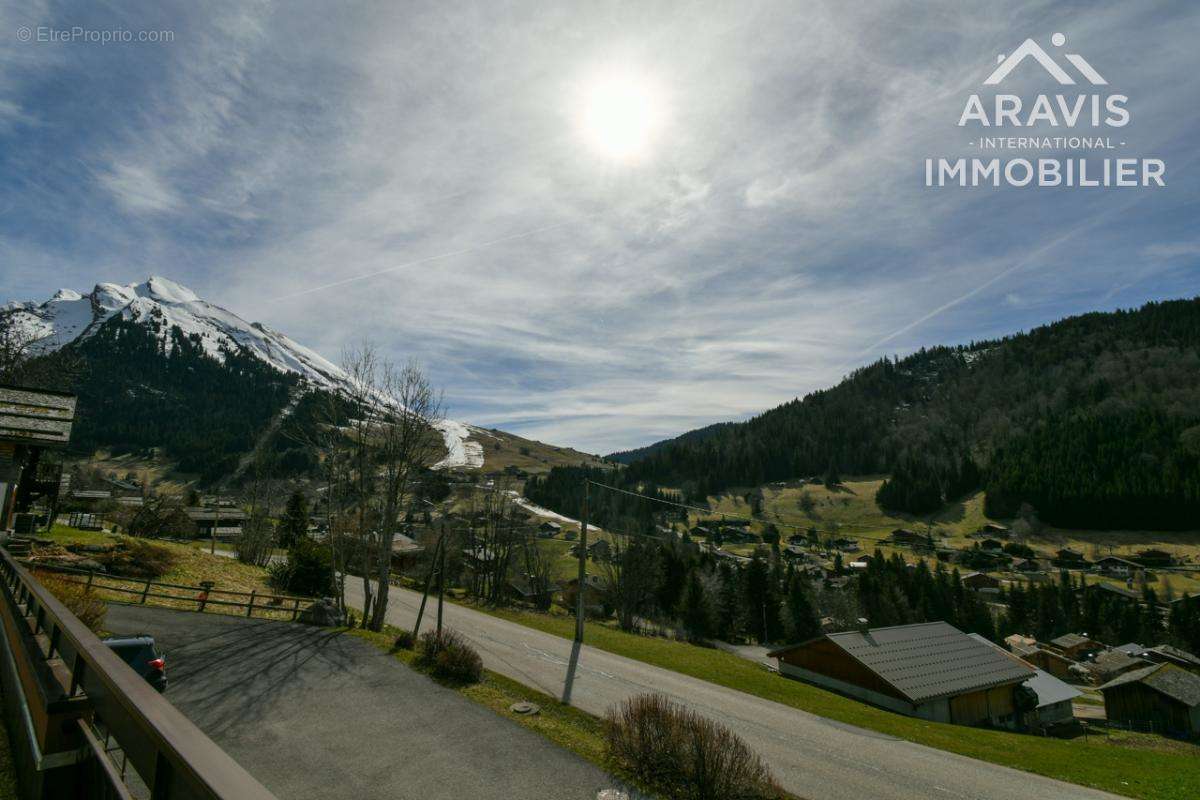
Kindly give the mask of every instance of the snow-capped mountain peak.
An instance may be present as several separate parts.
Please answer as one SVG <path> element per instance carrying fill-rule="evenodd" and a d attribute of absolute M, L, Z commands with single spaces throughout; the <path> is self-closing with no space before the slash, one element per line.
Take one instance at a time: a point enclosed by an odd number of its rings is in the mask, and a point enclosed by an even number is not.
<path fill-rule="evenodd" d="M 162 276 L 152 276 L 140 284 L 97 283 L 89 294 L 62 288 L 44 303 L 12 302 L 2 307 L 34 339 L 33 351 L 45 354 L 92 335 L 106 322 L 116 316 L 154 329 L 166 348 L 170 349 L 170 330 L 176 326 L 187 336 L 197 335 L 206 354 L 222 362 L 228 352 L 249 353 L 282 372 L 296 373 L 315 387 L 329 389 L 350 387 L 348 374 L 322 356 L 258 322 L 248 322 L 232 312 L 200 298 L 193 290 Z M 469 439 L 473 428 L 450 420 L 439 425 L 449 454 L 438 467 L 482 467 L 483 446 Z"/>

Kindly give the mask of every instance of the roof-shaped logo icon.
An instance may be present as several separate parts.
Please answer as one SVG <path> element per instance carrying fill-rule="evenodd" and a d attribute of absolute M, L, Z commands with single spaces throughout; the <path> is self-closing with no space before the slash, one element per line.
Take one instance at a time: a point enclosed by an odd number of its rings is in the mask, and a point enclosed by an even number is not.
<path fill-rule="evenodd" d="M 995 85 L 1000 83 L 1019 65 L 1028 58 L 1033 58 L 1059 83 L 1065 85 L 1074 85 L 1077 81 L 1065 70 L 1039 45 L 1032 39 L 1026 39 L 1013 53 L 1007 56 L 1000 54 L 997 59 L 999 63 L 995 70 L 984 80 L 984 85 Z M 1094 85 L 1106 85 L 1107 81 L 1079 54 L 1064 54 L 1065 59 L 1073 65 L 1084 78 Z M 1056 32 L 1050 37 L 1053 47 L 1060 48 L 1066 44 L 1066 38 L 1064 34 Z"/>

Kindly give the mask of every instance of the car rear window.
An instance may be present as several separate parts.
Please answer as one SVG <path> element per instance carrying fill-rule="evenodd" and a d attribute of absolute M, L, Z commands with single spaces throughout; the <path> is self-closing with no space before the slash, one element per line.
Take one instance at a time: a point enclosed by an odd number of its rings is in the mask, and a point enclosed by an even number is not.
<path fill-rule="evenodd" d="M 112 648 L 116 654 L 122 658 L 126 663 L 133 665 L 139 665 L 155 658 L 156 655 L 152 647 L 143 643 L 132 643 L 113 646 Z"/>

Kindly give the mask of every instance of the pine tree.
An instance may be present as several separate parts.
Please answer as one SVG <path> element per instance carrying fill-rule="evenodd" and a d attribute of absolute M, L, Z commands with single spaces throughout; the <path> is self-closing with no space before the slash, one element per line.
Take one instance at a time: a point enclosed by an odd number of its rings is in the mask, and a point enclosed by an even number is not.
<path fill-rule="evenodd" d="M 788 589 L 787 604 L 790 620 L 792 638 L 798 642 L 805 641 L 819 635 L 821 630 L 820 621 L 809 597 L 805 581 L 799 573 L 794 573 L 791 577 Z"/>
<path fill-rule="evenodd" d="M 298 488 L 290 495 L 286 505 L 284 514 L 278 525 L 278 538 L 281 547 L 289 548 L 295 543 L 306 536 L 309 524 L 309 517 L 307 500 L 302 492 Z"/>
<path fill-rule="evenodd" d="M 692 570 L 688 577 L 680 611 L 680 616 L 683 627 L 690 641 L 703 641 L 710 637 L 713 631 L 713 614 L 707 595 L 701 582 L 698 570 Z"/>

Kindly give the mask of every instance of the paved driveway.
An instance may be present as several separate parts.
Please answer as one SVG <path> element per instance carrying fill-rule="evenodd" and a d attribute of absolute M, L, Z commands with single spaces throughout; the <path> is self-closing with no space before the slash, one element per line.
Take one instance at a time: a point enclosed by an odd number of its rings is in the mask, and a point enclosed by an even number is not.
<path fill-rule="evenodd" d="M 602 714 L 613 705 L 641 692 L 660 692 L 733 729 L 766 759 L 789 792 L 815 800 L 910 800 L 914 798 L 961 798 L 973 800 L 1027 800 L 1045 798 L 1056 800 L 1116 800 L 1112 795 L 933 749 L 827 719 L 757 697 L 585 646 L 581 651 L 572 687 L 573 704 L 591 713 Z M 557 697 L 562 695 L 572 648 L 572 642 L 447 602 L 444 623 L 472 639 L 488 668 Z M 407 628 L 414 624 L 420 594 L 392 587 L 390 593 L 387 621 Z M 361 578 L 346 581 L 347 602 L 361 608 Z M 437 608 L 432 604 L 426 611 L 424 627 L 430 625 Z"/>
<path fill-rule="evenodd" d="M 116 634 L 151 633 L 167 655 L 169 687 L 165 696 L 282 800 L 434 800 L 550 798 L 565 800 L 591 800 L 614 783 L 604 772 L 541 737 L 439 685 L 357 638 L 296 624 L 132 606 L 111 605 L 105 627 Z"/>

